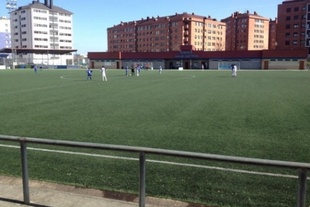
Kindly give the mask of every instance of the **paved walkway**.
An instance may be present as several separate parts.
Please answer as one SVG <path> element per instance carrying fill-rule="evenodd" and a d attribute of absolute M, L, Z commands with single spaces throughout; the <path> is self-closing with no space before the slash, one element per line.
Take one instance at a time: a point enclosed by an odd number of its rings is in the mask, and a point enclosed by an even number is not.
<path fill-rule="evenodd" d="M 28 206 L 41 207 L 113 207 L 139 207 L 139 199 L 137 196 L 110 192 L 106 192 L 99 190 L 81 188 L 44 182 L 34 181 L 29 181 L 30 191 L 30 195 L 31 205 Z M 21 203 L 23 202 L 22 180 L 19 178 L 4 176 L 0 176 L 0 207 L 14 207 L 27 206 Z M 186 207 L 191 206 L 187 203 L 163 199 L 159 199 L 148 197 L 146 199 L 146 207 Z"/>

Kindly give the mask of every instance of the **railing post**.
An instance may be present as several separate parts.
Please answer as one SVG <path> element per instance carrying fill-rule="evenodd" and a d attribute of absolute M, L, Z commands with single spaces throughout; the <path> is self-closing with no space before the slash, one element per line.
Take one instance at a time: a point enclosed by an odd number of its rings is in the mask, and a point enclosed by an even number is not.
<path fill-rule="evenodd" d="M 26 204 L 30 204 L 29 187 L 28 167 L 27 158 L 27 147 L 25 142 L 20 142 L 21 153 L 22 171 L 22 177 L 23 187 L 24 203 Z"/>
<path fill-rule="evenodd" d="M 139 196 L 139 207 L 145 207 L 145 200 L 146 190 L 145 177 L 146 173 L 145 160 L 145 154 L 144 152 L 140 152 L 139 162 L 140 166 L 140 171 L 139 182 L 140 180 L 139 187 L 140 188 L 139 191 L 140 191 Z"/>
<path fill-rule="evenodd" d="M 307 176 L 307 170 L 305 169 L 300 169 L 298 179 L 299 184 L 298 185 L 298 196 L 297 207 L 306 207 L 306 192 Z"/>

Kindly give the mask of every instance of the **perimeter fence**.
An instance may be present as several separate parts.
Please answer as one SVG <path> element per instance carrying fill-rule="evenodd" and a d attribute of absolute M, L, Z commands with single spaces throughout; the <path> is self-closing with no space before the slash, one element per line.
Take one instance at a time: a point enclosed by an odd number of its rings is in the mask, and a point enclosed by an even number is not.
<path fill-rule="evenodd" d="M 310 163 L 291 162 L 274 160 L 260 159 L 241 157 L 219 155 L 202 153 L 191 152 L 150 148 L 144 147 L 139 147 L 119 145 L 101 144 L 96 143 L 80 142 L 57 140 L 46 139 L 26 137 L 21 137 L 4 135 L 0 135 L 0 141 L 16 142 L 20 144 L 21 164 L 22 168 L 23 202 L 28 205 L 30 205 L 29 180 L 28 171 L 27 148 L 27 144 L 31 144 L 47 145 L 68 147 L 89 149 L 117 151 L 135 153 L 139 155 L 139 207 L 145 207 L 146 203 L 146 154 L 150 154 L 164 156 L 169 156 L 196 159 L 207 160 L 217 162 L 236 163 L 246 165 L 255 165 L 269 167 L 277 167 L 297 170 L 298 174 L 297 207 L 306 207 L 306 195 L 307 173 L 310 169 Z"/>

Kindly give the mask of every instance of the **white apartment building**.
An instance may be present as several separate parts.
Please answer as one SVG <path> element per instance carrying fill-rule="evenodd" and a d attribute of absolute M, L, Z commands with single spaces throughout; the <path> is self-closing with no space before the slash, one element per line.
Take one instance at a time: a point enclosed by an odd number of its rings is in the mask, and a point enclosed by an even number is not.
<path fill-rule="evenodd" d="M 17 59 L 16 57 L 17 64 L 35 64 L 48 66 L 63 65 L 70 65 L 74 64 L 72 51 L 73 52 L 77 50 L 73 50 L 73 30 L 72 13 L 59 7 L 53 5 L 53 0 L 44 0 L 44 4 L 37 0 L 28 5 L 19 7 L 18 9 L 10 13 L 11 17 L 12 31 L 12 49 L 13 53 L 17 54 Z"/>
<path fill-rule="evenodd" d="M 11 43 L 10 26 L 10 19 L 6 17 L 2 16 L 4 17 L 0 17 L 0 49 L 6 48 L 10 48 L 11 47 Z"/>
<path fill-rule="evenodd" d="M 9 18 L 4 17 L 0 17 L 0 50 L 4 49 L 7 48 L 11 48 L 11 41 L 10 26 L 10 22 Z M 7 61 L 8 54 L 7 53 L 3 53 L 0 51 L 0 69 L 4 69 L 6 68 L 5 64 L 7 63 L 6 59 Z"/>

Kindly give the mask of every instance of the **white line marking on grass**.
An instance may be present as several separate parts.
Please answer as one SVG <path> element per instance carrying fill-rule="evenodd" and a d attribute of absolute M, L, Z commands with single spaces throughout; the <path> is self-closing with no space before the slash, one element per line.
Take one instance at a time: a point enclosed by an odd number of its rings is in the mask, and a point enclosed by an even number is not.
<path fill-rule="evenodd" d="M 60 79 L 69 80 L 75 80 L 77 79 L 67 78 L 67 75 L 66 78 L 63 74 L 61 77 L 60 75 Z"/>
<path fill-rule="evenodd" d="M 28 92 L 42 90 L 53 88 L 60 87 L 62 87 L 62 85 L 55 85 L 53 86 L 41 87 L 29 89 L 23 90 L 14 91 L 8 92 L 0 93 L 0 95 L 6 95 L 19 93 Z"/>
<path fill-rule="evenodd" d="M 173 80 L 183 80 L 195 78 L 197 77 L 194 75 L 189 75 L 191 76 L 181 77 L 170 79 Z"/>
<path fill-rule="evenodd" d="M 75 81 L 86 80 L 84 81 L 88 80 L 84 78 L 84 79 L 82 78 L 78 79 L 74 79 L 69 77 L 69 79 L 67 75 L 66 76 L 62 75 L 61 77 L 60 75 L 60 79 L 69 80 Z M 126 77 L 125 75 L 123 76 L 116 76 L 118 77 L 113 76 L 109 77 L 111 76 L 108 76 L 109 80 L 113 79 L 112 80 Z M 92 76 L 92 81 L 102 81 L 101 75 L 99 76 L 97 77 L 99 78 L 93 78 L 95 77 L 97 76 Z"/>
<path fill-rule="evenodd" d="M 151 82 L 152 80 L 152 82 L 157 81 L 169 81 L 180 80 L 184 80 L 196 78 L 196 76 L 194 75 L 190 75 L 188 76 L 176 77 L 170 78 L 172 77 L 165 79 L 160 78 L 154 79 L 143 79 L 142 75 L 141 77 L 140 75 L 136 80 L 143 81 Z"/>
<path fill-rule="evenodd" d="M 225 171 L 239 173 L 247 174 L 260 175 L 276 177 L 289 178 L 297 179 L 299 177 L 298 176 L 282 174 L 274 173 L 261 172 L 245 170 L 234 169 L 230 168 L 218 167 L 202 165 L 183 163 L 172 162 L 168 161 L 164 161 L 154 160 L 149 159 L 145 161 L 152 163 L 156 163 L 170 165 L 187 167 L 200 168 L 214 170 Z M 63 154 L 77 155 L 95 157 L 124 160 L 139 161 L 139 159 L 137 158 L 132 158 L 126 157 L 116 156 L 97 154 L 87 153 L 77 152 L 67 151 L 57 150 L 53 150 L 41 148 L 36 148 L 28 147 L 27 149 L 29 150 L 47 152 Z M 21 148 L 19 146 L 11 145 L 0 144 L 0 147 L 11 148 L 15 148 L 17 149 Z"/>
<path fill-rule="evenodd" d="M 196 76 L 195 75 L 191 75 L 191 78 L 196 78 Z"/>

